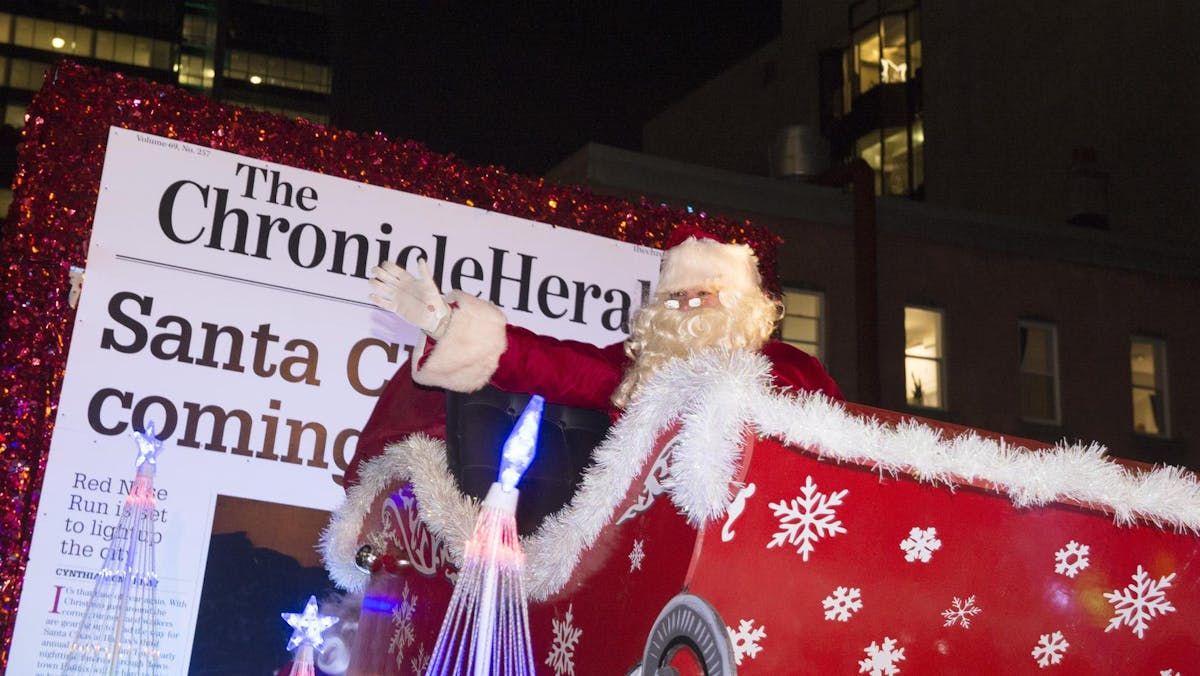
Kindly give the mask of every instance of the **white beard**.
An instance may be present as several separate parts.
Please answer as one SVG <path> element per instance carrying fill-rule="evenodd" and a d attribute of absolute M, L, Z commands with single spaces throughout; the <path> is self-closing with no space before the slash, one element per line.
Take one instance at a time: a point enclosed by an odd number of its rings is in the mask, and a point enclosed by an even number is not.
<path fill-rule="evenodd" d="M 735 299 L 730 308 L 723 306 L 685 310 L 668 309 L 660 301 L 642 308 L 635 317 L 633 329 L 624 349 L 633 361 L 613 396 L 613 404 L 620 408 L 628 407 L 638 386 L 659 367 L 671 360 L 686 357 L 695 351 L 715 347 L 731 349 L 758 350 L 770 336 L 781 314 L 781 304 L 762 294 L 759 298 L 747 297 Z"/>

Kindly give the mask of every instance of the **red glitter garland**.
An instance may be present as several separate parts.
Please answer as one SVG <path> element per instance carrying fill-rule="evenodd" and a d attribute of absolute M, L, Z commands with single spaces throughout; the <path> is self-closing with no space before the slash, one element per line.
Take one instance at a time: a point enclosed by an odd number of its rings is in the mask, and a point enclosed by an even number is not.
<path fill-rule="evenodd" d="M 410 141 L 394 141 L 382 135 L 347 132 L 307 122 L 227 106 L 173 87 L 63 62 L 47 75 L 47 81 L 30 106 L 14 185 L 15 195 L 0 245 L 4 295 L 0 309 L 5 329 L 0 351 L 0 551 L 4 562 L 0 577 L 0 669 L 7 664 L 13 626 L 66 360 L 74 311 L 67 306 L 70 265 L 84 265 L 109 126 L 119 126 L 268 161 L 490 210 L 648 246 L 661 247 L 673 229 L 682 225 L 701 227 L 725 240 L 750 244 L 759 254 L 764 278 L 775 291 L 778 236 L 750 223 L 593 194 L 582 187 L 556 185 L 541 179 L 511 174 L 496 166 L 473 166 Z"/>

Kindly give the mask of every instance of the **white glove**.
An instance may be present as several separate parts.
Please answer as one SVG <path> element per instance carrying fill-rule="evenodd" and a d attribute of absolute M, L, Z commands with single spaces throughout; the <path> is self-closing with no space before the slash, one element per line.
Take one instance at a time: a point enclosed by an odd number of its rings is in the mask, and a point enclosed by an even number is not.
<path fill-rule="evenodd" d="M 369 297 L 374 304 L 383 309 L 391 311 L 407 322 L 415 326 L 434 339 L 439 339 L 445 334 L 451 312 L 430 275 L 425 260 L 419 260 L 419 277 L 414 277 L 403 268 L 391 261 L 387 261 L 372 269 L 370 284 L 374 292 Z"/>

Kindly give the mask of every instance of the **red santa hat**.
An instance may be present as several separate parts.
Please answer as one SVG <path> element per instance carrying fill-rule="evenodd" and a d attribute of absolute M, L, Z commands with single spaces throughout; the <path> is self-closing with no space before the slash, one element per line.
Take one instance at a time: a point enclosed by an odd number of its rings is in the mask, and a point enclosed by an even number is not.
<path fill-rule="evenodd" d="M 722 242 L 710 233 L 693 226 L 681 226 L 674 231 L 668 241 L 661 265 L 658 291 L 666 293 L 688 289 L 703 289 L 711 291 L 741 292 L 757 292 L 761 290 L 761 278 L 758 267 L 758 260 L 752 248 L 748 245 Z"/>

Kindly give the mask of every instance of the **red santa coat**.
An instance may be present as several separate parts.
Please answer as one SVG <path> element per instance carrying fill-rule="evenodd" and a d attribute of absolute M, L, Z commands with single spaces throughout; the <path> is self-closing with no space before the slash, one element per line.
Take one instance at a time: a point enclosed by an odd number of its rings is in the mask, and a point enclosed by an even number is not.
<path fill-rule="evenodd" d="M 381 454 L 387 446 L 418 431 L 443 440 L 446 433 L 446 406 L 444 390 L 474 391 L 488 384 L 509 392 L 536 393 L 555 404 L 608 411 L 614 420 L 620 413 L 610 402 L 629 362 L 621 342 L 602 348 L 586 343 L 540 336 L 524 328 L 508 325 L 499 309 L 474 297 L 456 292 L 450 297 L 457 307 L 445 336 L 438 343 L 419 344 L 415 353 L 420 355 L 415 372 L 409 362 L 402 366 L 388 383 L 359 438 L 356 455 L 346 473 L 346 486 L 356 484 L 360 464 Z M 772 363 L 772 374 L 776 387 L 821 392 L 836 400 L 844 399 L 838 387 L 817 359 L 781 341 L 769 341 L 760 350 Z"/>

